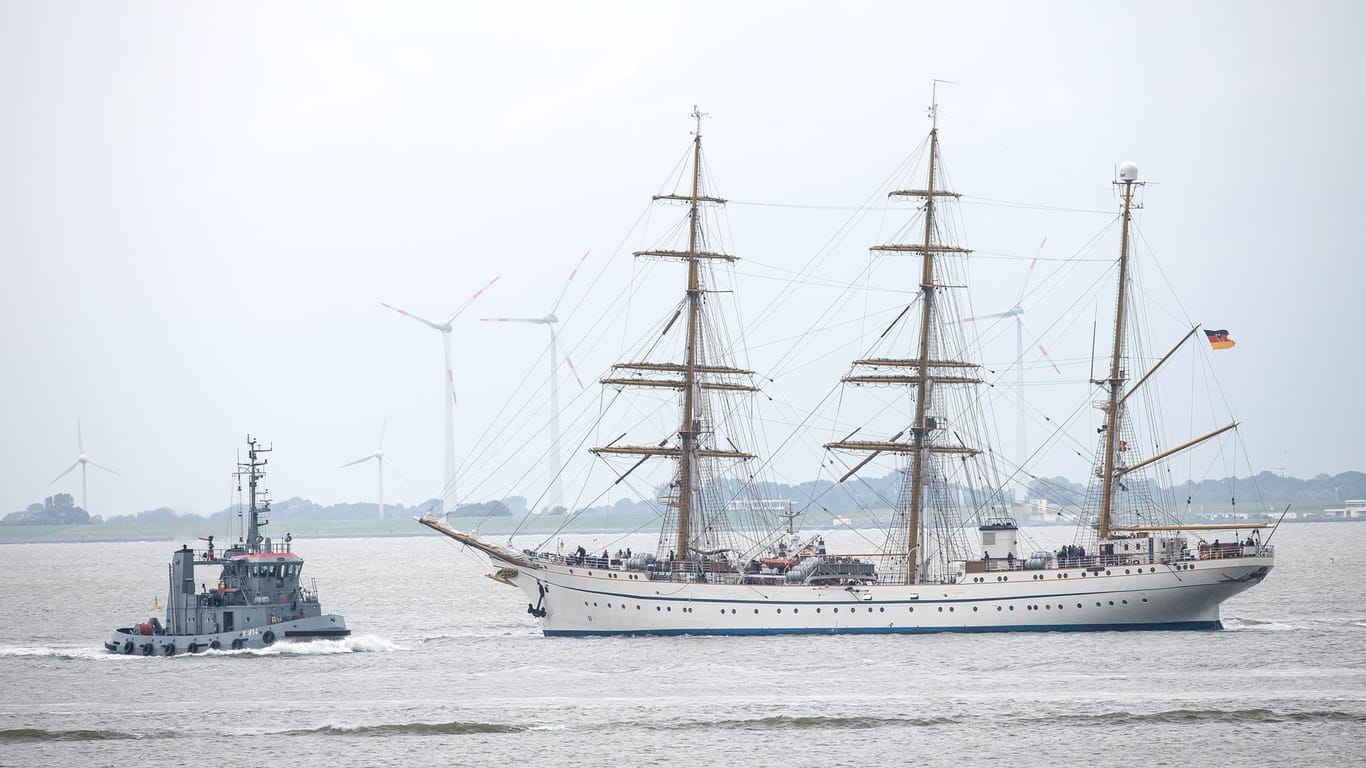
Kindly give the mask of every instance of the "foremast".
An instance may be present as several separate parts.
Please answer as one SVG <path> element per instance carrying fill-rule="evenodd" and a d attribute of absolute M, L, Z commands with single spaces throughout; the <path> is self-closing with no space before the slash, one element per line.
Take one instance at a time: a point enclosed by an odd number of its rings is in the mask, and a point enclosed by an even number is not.
<path fill-rule="evenodd" d="M 702 325 L 706 290 L 702 275 L 702 265 L 706 260 L 737 261 L 735 256 L 706 250 L 701 214 L 703 205 L 724 205 L 725 200 L 702 193 L 701 119 L 705 116 L 695 106 L 691 176 L 688 195 L 666 194 L 653 196 L 654 201 L 686 202 L 688 209 L 687 250 L 646 250 L 634 252 L 633 256 L 680 260 L 687 264 L 684 306 L 680 311 L 686 314 L 684 355 L 681 363 L 638 362 L 614 364 L 613 372 L 642 372 L 673 374 L 678 378 L 656 378 L 614 375 L 601 381 L 606 385 L 678 389 L 681 396 L 677 446 L 668 446 L 668 438 L 654 446 L 605 446 L 591 449 L 594 454 L 639 456 L 640 460 L 625 473 L 622 478 L 653 456 L 671 457 L 678 463 L 673 492 L 669 501 L 677 516 L 672 551 L 678 560 L 689 560 L 695 551 L 693 529 L 697 525 L 698 495 L 705 481 L 699 468 L 703 459 L 750 459 L 754 456 L 742 451 L 721 449 L 707 444 L 706 437 L 710 432 L 705 396 L 706 391 L 755 392 L 754 386 L 729 379 L 750 376 L 753 371 L 732 367 L 706 364 Z M 676 313 L 664 331 L 679 319 Z"/>
<path fill-rule="evenodd" d="M 933 480 L 935 454 L 977 455 L 980 451 L 964 444 L 950 445 L 940 439 L 942 429 L 933 410 L 937 385 L 981 383 L 975 374 L 976 364 L 938 358 L 935 321 L 937 292 L 945 287 L 937 283 L 936 255 L 968 254 L 971 250 L 937 242 L 936 205 L 937 198 L 957 199 L 960 194 L 937 188 L 938 161 L 937 102 L 930 107 L 931 126 L 925 189 L 896 190 L 887 195 L 893 199 L 924 199 L 924 226 L 920 243 L 879 245 L 869 249 L 875 252 L 920 254 L 922 262 L 919 289 L 919 340 L 915 359 L 867 358 L 854 361 L 854 372 L 842 378 L 846 383 L 906 385 L 911 388 L 915 406 L 911 425 L 884 442 L 843 440 L 826 444 L 825 448 L 869 452 L 867 456 L 839 479 L 842 483 L 881 453 L 905 454 L 909 461 L 909 477 L 901 494 L 906 514 L 903 545 L 899 554 L 906 564 L 905 583 L 916 583 L 922 575 L 922 531 L 925 525 L 926 489 Z M 907 374 L 867 373 L 882 368 L 907 369 Z"/>

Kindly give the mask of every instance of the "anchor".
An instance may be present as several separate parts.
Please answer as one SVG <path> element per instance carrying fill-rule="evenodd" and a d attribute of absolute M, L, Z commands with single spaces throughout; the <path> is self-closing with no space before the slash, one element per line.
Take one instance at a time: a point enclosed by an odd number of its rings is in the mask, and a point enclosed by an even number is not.
<path fill-rule="evenodd" d="M 535 607 L 528 603 L 527 612 L 534 617 L 539 618 L 545 618 L 548 612 L 542 607 L 545 595 L 547 590 L 542 582 L 538 581 L 538 587 L 539 597 Z"/>

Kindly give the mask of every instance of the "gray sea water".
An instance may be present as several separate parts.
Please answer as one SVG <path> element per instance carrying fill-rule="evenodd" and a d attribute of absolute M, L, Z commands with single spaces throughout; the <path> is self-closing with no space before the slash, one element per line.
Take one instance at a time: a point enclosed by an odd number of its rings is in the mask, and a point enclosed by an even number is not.
<path fill-rule="evenodd" d="M 543 638 L 516 591 L 485 578 L 488 562 L 435 535 L 387 539 L 294 539 L 327 610 L 345 615 L 355 635 L 349 639 L 252 651 L 144 658 L 105 654 L 101 642 L 112 629 L 150 616 L 154 596 L 164 601 L 168 559 L 181 542 L 4 545 L 0 551 L 0 764 L 7 766 L 243 765 L 354 766 L 392 765 L 533 766 L 678 764 L 692 766 L 1070 765 L 1235 766 L 1347 766 L 1366 762 L 1366 523 L 1286 524 L 1275 536 L 1278 564 L 1267 581 L 1224 605 L 1224 631 L 803 637 Z M 652 536 L 566 536 L 566 546 L 651 548 Z M 860 533 L 838 530 L 825 536 L 833 547 L 858 546 Z M 1070 529 L 1034 530 L 1043 546 L 1070 540 Z"/>

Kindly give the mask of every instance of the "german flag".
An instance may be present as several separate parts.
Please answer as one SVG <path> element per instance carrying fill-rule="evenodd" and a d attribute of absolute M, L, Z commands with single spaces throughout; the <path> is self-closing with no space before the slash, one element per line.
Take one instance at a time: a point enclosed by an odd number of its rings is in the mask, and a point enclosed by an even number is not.
<path fill-rule="evenodd" d="M 1204 330 L 1209 342 L 1213 349 L 1217 350 L 1228 349 L 1235 346 L 1235 342 L 1229 338 L 1229 332 L 1226 330 Z"/>

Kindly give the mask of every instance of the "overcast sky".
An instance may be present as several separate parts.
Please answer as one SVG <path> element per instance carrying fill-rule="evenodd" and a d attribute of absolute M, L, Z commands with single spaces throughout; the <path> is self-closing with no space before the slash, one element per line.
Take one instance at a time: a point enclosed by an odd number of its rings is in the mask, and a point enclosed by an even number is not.
<path fill-rule="evenodd" d="M 1011 306 L 1040 240 L 1049 239 L 1031 286 L 1091 284 L 1109 265 L 1068 256 L 1114 257 L 1114 165 L 1134 159 L 1149 185 L 1139 221 L 1143 247 L 1191 320 L 1228 330 L 1239 346 L 1211 358 L 1241 428 L 1252 471 L 1281 467 L 1296 477 L 1365 469 L 1360 326 L 1364 263 L 1355 242 L 1366 63 L 1358 40 L 1366 15 L 1356 3 L 536 3 L 0 3 L 0 355 L 0 515 L 80 485 L 78 472 L 49 485 L 77 456 L 77 418 L 89 457 L 120 472 L 89 471 L 89 511 L 111 516 L 165 505 L 202 515 L 230 503 L 232 463 L 247 432 L 274 443 L 272 492 L 324 502 L 374 500 L 374 472 L 338 465 L 374 451 L 387 412 L 384 449 L 405 475 L 385 477 L 389 502 L 415 503 L 440 493 L 443 421 L 440 335 L 379 306 L 381 300 L 440 321 L 495 275 L 501 278 L 455 325 L 458 463 L 522 381 L 543 388 L 544 329 L 479 323 L 480 315 L 544 315 L 581 255 L 590 253 L 560 309 L 563 339 L 576 345 L 630 277 L 637 220 L 687 149 L 694 103 L 710 114 L 702 126 L 716 192 L 730 199 L 728 245 L 743 258 L 736 278 L 771 293 L 774 276 L 801 269 L 924 136 L 932 80 L 939 78 L 943 148 L 962 207 L 965 243 L 975 248 L 973 306 L 983 314 Z M 1072 301 L 1064 287 L 1033 290 L 1027 316 L 1064 371 L 1028 364 L 1035 412 L 1063 415 L 1088 398 L 1090 323 L 1060 320 Z M 837 361 L 792 371 L 774 385 L 794 407 L 821 399 L 857 349 Z M 816 269 L 821 280 L 853 279 L 880 232 L 851 233 Z M 579 346 L 575 361 L 588 384 L 615 360 L 624 332 L 595 332 L 608 343 Z M 1082 480 L 1088 466 L 1060 456 L 1037 469 Z M 1012 333 L 983 338 L 985 357 L 1014 358 Z M 506 480 L 471 483 L 483 499 L 518 488 Z M 783 338 L 782 319 L 753 331 L 755 342 Z M 779 473 L 790 483 L 815 475 L 796 464 Z M 562 370 L 561 395 L 569 401 L 579 386 Z M 1013 416 L 1005 416 L 1001 442 L 1013 449 Z"/>

